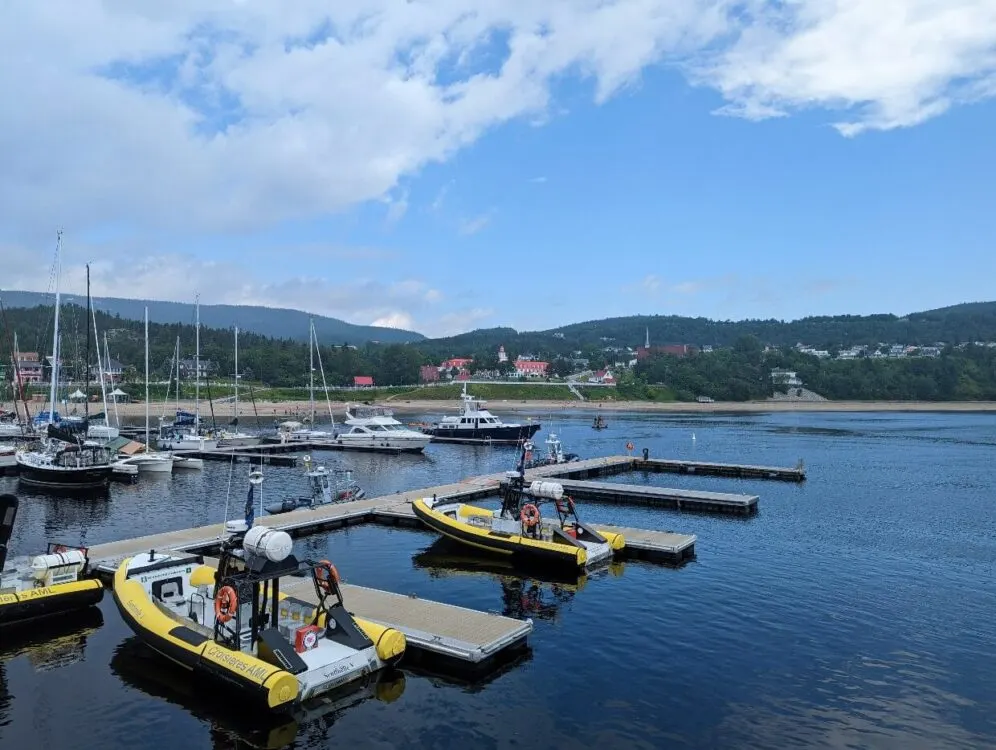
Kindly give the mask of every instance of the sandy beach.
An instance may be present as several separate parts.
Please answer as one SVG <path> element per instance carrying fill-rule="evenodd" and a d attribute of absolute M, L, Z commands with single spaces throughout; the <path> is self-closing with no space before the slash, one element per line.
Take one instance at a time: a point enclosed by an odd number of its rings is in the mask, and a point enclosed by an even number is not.
<path fill-rule="evenodd" d="M 588 401 L 530 400 L 495 400 L 488 402 L 488 408 L 498 414 L 505 412 L 547 413 L 558 411 L 589 411 L 663 413 L 764 413 L 787 412 L 996 412 L 996 401 L 962 402 L 838 401 L 805 402 L 769 401 L 697 403 L 693 402 Z M 255 413 L 251 404 L 240 404 L 239 414 L 243 420 L 252 420 L 257 412 L 261 417 L 290 418 L 305 416 L 309 405 L 303 401 L 270 402 L 257 400 Z M 400 414 L 441 414 L 458 413 L 460 406 L 458 402 L 443 400 L 408 400 L 399 398 L 375 403 L 388 407 Z M 117 404 L 117 412 L 121 417 L 140 418 L 145 416 L 145 403 Z M 214 417 L 229 419 L 234 416 L 233 403 L 214 404 Z M 150 415 L 154 423 L 163 412 L 162 402 L 151 404 Z M 343 417 L 345 402 L 332 402 L 332 410 L 337 420 Z M 193 411 L 193 401 L 180 401 L 180 408 Z M 211 414 L 211 408 L 202 402 L 202 415 L 208 419 Z M 318 413 L 327 415 L 327 406 L 321 402 L 317 406 Z M 47 407 L 40 404 L 32 404 L 32 414 Z M 91 403 L 91 413 L 99 412 L 102 406 Z M 171 416 L 176 406 L 173 401 L 165 415 Z M 8 402 L 0 405 L 4 409 L 13 409 L 12 405 Z M 76 413 L 83 413 L 78 405 Z M 113 405 L 109 410 L 114 415 Z"/>

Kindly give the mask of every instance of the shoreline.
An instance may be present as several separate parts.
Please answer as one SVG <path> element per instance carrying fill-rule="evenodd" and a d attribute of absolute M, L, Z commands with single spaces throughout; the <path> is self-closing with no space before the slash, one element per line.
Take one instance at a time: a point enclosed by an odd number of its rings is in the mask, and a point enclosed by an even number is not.
<path fill-rule="evenodd" d="M 955 402 L 879 401 L 766 401 L 701 403 L 697 402 L 598 401 L 525 400 L 496 400 L 488 402 L 487 407 L 499 415 L 504 412 L 600 411 L 607 412 L 668 413 L 733 413 L 750 414 L 783 412 L 802 413 L 806 412 L 825 413 L 895 412 L 921 413 L 930 412 L 961 413 L 996 413 L 996 401 Z M 240 404 L 239 417 L 246 425 L 254 420 L 257 412 L 262 417 L 301 418 L 309 408 L 306 401 L 265 402 L 257 400 L 255 412 L 250 404 Z M 400 414 L 425 413 L 453 414 L 459 412 L 460 404 L 450 400 L 399 399 L 375 401 L 375 405 L 387 407 Z M 117 404 L 117 413 L 123 418 L 145 417 L 145 402 Z M 213 406 L 216 419 L 234 417 L 233 404 L 229 402 Z M 150 422 L 154 427 L 163 413 L 162 402 L 150 404 Z M 333 415 L 337 421 L 342 419 L 346 402 L 332 402 Z M 211 407 L 202 402 L 201 414 L 203 420 L 211 420 Z M 179 409 L 194 411 L 194 401 L 180 401 Z M 315 405 L 317 415 L 328 414 L 328 406 L 323 403 Z M 90 413 L 100 413 L 103 405 L 90 403 Z M 32 415 L 47 407 L 42 404 L 31 404 Z M 166 412 L 167 418 L 171 418 L 177 403 L 172 402 Z M 81 404 L 67 413 L 82 413 Z M 115 408 L 109 404 L 108 413 L 114 416 Z M 11 409 L 11 405 L 5 402 L 0 408 Z"/>

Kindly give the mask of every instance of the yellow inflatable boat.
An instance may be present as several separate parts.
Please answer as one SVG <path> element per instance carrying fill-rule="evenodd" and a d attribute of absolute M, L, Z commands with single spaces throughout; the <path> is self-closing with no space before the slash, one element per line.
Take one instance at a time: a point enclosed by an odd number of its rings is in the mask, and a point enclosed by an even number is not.
<path fill-rule="evenodd" d="M 0 495 L 0 627 L 16 625 L 55 615 L 61 615 L 98 604 L 103 596 L 103 586 L 99 581 L 83 578 L 87 571 L 88 561 L 86 548 L 69 547 L 50 543 L 44 555 L 7 560 L 7 548 L 16 516 L 18 501 L 14 495 Z"/>
<path fill-rule="evenodd" d="M 354 617 L 345 609 L 335 568 L 328 561 L 314 562 L 299 561 L 292 553 L 292 541 L 287 533 L 252 524 L 251 491 L 246 520 L 225 524 L 231 537 L 224 542 L 218 569 L 205 565 L 202 556 L 162 554 L 154 551 L 123 560 L 115 574 L 113 595 L 120 613 L 139 638 L 156 651 L 193 672 L 195 677 L 213 678 L 254 698 L 271 709 L 292 707 L 312 697 L 322 695 L 400 661 L 407 643 L 401 631 Z M 279 588 L 288 577 L 299 583 L 302 575 L 313 583 L 315 598 L 312 602 L 287 596 Z"/>
<path fill-rule="evenodd" d="M 518 564 L 543 568 L 583 570 L 608 561 L 626 545 L 622 534 L 594 530 L 579 519 L 572 499 L 564 495 L 562 485 L 554 482 L 532 482 L 526 489 L 524 477 L 525 447 L 517 470 L 506 473 L 508 480 L 500 509 L 495 511 L 438 497 L 416 499 L 411 505 L 415 514 L 428 528 L 478 551 L 505 557 Z M 544 519 L 539 506 L 545 502 L 552 504 L 555 512 Z"/>

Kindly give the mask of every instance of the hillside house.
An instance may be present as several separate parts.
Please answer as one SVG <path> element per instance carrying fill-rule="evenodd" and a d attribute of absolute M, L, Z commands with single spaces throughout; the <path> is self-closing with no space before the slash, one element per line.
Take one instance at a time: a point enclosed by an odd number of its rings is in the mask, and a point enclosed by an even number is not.
<path fill-rule="evenodd" d="M 359 376 L 354 376 L 353 381 L 354 387 L 374 387 L 374 381 L 372 376 Z"/>
<path fill-rule="evenodd" d="M 533 378 L 546 377 L 550 363 L 536 360 L 528 360 L 520 358 L 514 362 L 516 374 L 522 377 Z"/>

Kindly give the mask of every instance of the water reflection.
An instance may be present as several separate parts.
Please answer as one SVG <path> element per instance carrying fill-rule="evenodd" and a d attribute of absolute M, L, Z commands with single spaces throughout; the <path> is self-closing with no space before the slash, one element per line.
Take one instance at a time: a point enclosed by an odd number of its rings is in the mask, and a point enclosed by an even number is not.
<path fill-rule="evenodd" d="M 468 552 L 464 546 L 445 538 L 440 538 L 412 558 L 415 568 L 425 570 L 433 579 L 456 575 L 477 576 L 485 575 L 496 581 L 501 589 L 502 615 L 518 619 L 533 618 L 556 621 L 561 606 L 570 602 L 586 586 L 589 576 L 587 572 L 574 576 L 552 573 L 541 568 L 515 565 L 501 558 L 477 556 Z M 613 561 L 605 570 L 615 576 L 623 575 L 624 563 Z"/>
<path fill-rule="evenodd" d="M 94 634 L 104 623 L 102 612 L 95 606 L 57 619 L 51 618 L 5 626 L 0 639 L 0 727 L 8 726 L 15 697 L 9 689 L 6 672 L 6 663 L 20 656 L 25 656 L 35 672 L 50 672 L 83 661 L 88 637 Z"/>
<path fill-rule="evenodd" d="M 147 695 L 181 708 L 193 716 L 208 723 L 212 746 L 216 750 L 244 747 L 263 748 L 282 748 L 292 743 L 308 747 L 324 746 L 328 740 L 328 732 L 345 711 L 372 699 L 386 703 L 397 701 L 405 691 L 406 682 L 404 673 L 395 669 L 388 669 L 326 695 L 308 701 L 286 713 L 250 711 L 237 695 L 218 689 L 216 684 L 199 682 L 190 672 L 160 657 L 133 636 L 126 639 L 116 647 L 110 663 L 111 672 L 120 678 L 123 683 Z"/>

